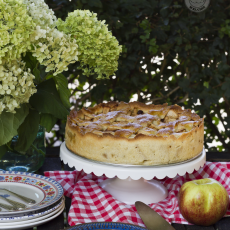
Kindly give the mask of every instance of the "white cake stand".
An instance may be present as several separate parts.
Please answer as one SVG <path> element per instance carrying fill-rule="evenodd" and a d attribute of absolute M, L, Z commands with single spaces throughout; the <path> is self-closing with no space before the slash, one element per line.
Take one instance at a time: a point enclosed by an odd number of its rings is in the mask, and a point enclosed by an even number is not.
<path fill-rule="evenodd" d="M 109 178 L 101 183 L 100 182 L 100 186 L 118 200 L 130 205 L 135 203 L 137 201 L 141 201 L 147 204 L 154 203 L 158 202 L 164 199 L 168 196 L 168 192 L 164 185 L 163 185 L 158 181 L 151 179 L 155 177 L 159 179 L 165 178 L 166 176 L 172 178 L 178 174 L 182 176 L 187 172 L 191 173 L 195 170 L 197 170 L 201 167 L 203 167 L 206 161 L 206 154 L 204 149 L 197 157 L 192 159 L 181 163 L 169 164 L 171 165 L 151 166 L 129 165 L 112 164 L 91 160 L 77 155 L 73 153 L 66 148 L 65 142 L 63 142 L 60 148 L 60 157 L 63 162 L 71 167 L 75 167 L 77 171 L 84 170 L 84 172 L 88 174 L 92 172 L 96 175 L 100 176 L 104 174 Z"/>

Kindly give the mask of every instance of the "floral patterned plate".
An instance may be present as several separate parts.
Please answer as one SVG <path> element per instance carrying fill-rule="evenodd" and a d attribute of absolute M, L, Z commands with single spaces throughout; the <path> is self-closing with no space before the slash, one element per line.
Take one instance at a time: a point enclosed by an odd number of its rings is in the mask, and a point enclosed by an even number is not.
<path fill-rule="evenodd" d="M 147 230 L 146 228 L 136 225 L 123 223 L 115 222 L 90 222 L 92 223 L 88 223 L 76 225 L 68 228 L 68 230 Z"/>
<path fill-rule="evenodd" d="M 41 175 L 30 173 L 25 172 L 7 171 L 0 171 L 0 192 L 0 196 L 25 204 L 27 206 L 25 209 L 16 211 L 9 211 L 3 208 L 0 212 L 0 217 L 8 217 L 8 216 L 12 217 L 24 215 L 32 214 L 47 210 L 55 206 L 60 202 L 64 192 L 62 187 L 59 183 L 52 179 Z M 1 190 L 3 188 L 24 196 L 35 200 L 37 202 L 31 205 L 27 204 L 15 196 L 5 190 Z M 8 204 L 5 200 L 1 199 L 0 200 L 1 203 Z"/>

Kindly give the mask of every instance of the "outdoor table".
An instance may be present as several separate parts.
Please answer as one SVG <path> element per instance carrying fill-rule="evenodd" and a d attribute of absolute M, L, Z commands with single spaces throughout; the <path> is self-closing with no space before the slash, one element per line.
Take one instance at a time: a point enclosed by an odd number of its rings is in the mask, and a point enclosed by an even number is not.
<path fill-rule="evenodd" d="M 76 170 L 73 168 L 71 168 L 67 165 L 63 164 L 59 157 L 59 153 L 60 147 L 53 147 L 51 148 L 47 148 L 46 151 L 46 158 L 43 166 L 36 172 L 35 173 L 39 174 L 44 175 L 44 171 L 58 171 L 62 170 L 69 171 Z M 67 220 L 68 214 L 70 207 L 71 203 L 71 199 L 67 197 L 66 196 L 65 205 L 66 205 L 65 209 L 62 214 L 59 215 L 59 216 L 52 220 L 44 224 L 37 227 L 37 230 L 61 230 L 66 228 L 69 226 Z M 223 218 L 214 225 L 208 227 L 192 225 L 172 224 L 175 229 L 178 230 L 230 230 L 230 217 L 227 217 Z M 207 152 L 207 155 L 206 159 L 207 161 L 216 162 L 229 162 L 230 160 L 230 153 L 226 152 Z M 32 230 L 33 228 L 28 229 Z"/>

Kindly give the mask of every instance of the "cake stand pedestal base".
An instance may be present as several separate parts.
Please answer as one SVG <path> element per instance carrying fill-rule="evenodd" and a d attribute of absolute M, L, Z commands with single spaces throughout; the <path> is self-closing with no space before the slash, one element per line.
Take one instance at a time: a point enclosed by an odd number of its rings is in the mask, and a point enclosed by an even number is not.
<path fill-rule="evenodd" d="M 142 178 L 138 180 L 134 180 L 129 177 L 126 179 L 120 179 L 116 177 L 115 178 L 109 179 L 106 180 L 100 183 L 101 187 L 115 198 L 120 201 L 131 205 L 135 203 L 137 201 L 141 201 L 147 204 L 156 203 L 163 200 L 168 196 L 168 192 L 165 186 L 163 185 L 159 182 L 155 180 L 146 180 Z"/>

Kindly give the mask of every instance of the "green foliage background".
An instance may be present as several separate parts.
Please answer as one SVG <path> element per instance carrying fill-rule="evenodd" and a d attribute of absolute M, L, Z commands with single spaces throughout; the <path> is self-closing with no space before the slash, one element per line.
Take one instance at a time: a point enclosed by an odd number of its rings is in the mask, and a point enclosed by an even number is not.
<path fill-rule="evenodd" d="M 87 9 L 98 14 L 98 20 L 105 20 L 113 34 L 118 40 L 123 49 L 119 62 L 119 67 L 115 77 L 111 76 L 110 80 L 96 80 L 96 76 L 88 78 L 81 73 L 76 64 L 70 66 L 69 71 L 64 73 L 70 83 L 76 83 L 75 87 L 71 87 L 72 103 L 78 109 L 90 102 L 92 106 L 103 101 L 115 100 L 128 102 L 134 94 L 138 94 L 138 101 L 159 104 L 164 103 L 177 104 L 196 111 L 200 116 L 205 118 L 205 147 L 210 151 L 230 151 L 230 102 L 230 19 L 230 2 L 222 0 L 211 0 L 208 9 L 200 13 L 194 13 L 187 9 L 183 0 L 177 1 L 165 0 L 73 0 L 45 0 L 55 12 L 56 16 L 65 19 L 68 13 L 78 9 Z M 58 139 L 50 138 L 46 145 L 51 146 L 58 140 L 64 141 L 65 120 L 58 120 L 55 135 Z M 208 143 L 212 143 L 214 139 L 222 144 L 215 147 L 208 148 Z M 220 124 L 224 127 L 220 131 L 216 126 Z"/>

